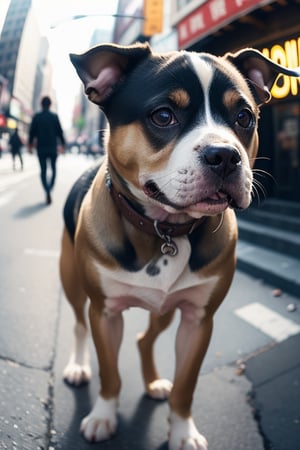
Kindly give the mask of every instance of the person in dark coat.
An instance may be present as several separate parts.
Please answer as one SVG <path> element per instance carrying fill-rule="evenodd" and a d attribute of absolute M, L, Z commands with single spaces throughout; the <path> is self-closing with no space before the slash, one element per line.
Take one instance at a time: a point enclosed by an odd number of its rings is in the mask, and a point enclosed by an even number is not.
<path fill-rule="evenodd" d="M 18 157 L 20 162 L 21 168 L 22 171 L 23 169 L 23 160 L 21 152 L 22 146 L 23 148 L 24 143 L 20 136 L 19 137 L 18 128 L 16 127 L 13 133 L 10 137 L 9 143 L 13 161 L 13 169 L 14 171 L 16 167 L 15 163 L 16 157 Z"/>
<path fill-rule="evenodd" d="M 31 124 L 29 134 L 29 152 L 33 153 L 33 147 L 36 147 L 38 157 L 41 171 L 41 181 L 46 194 L 46 203 L 50 204 L 52 200 L 50 194 L 55 182 L 56 174 L 56 162 L 59 148 L 63 150 L 65 145 L 65 141 L 63 132 L 58 115 L 50 111 L 51 100 L 48 96 L 44 96 L 41 101 L 42 111 L 34 115 Z M 47 177 L 47 166 L 50 162 L 51 173 L 51 177 Z"/>

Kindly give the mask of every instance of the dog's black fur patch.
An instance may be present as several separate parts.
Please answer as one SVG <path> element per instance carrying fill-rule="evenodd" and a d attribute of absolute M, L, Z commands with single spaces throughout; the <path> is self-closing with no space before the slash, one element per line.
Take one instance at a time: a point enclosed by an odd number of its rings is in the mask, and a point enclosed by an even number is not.
<path fill-rule="evenodd" d="M 194 126 L 199 114 L 201 115 L 204 107 L 204 96 L 202 87 L 193 67 L 185 55 L 172 59 L 160 57 L 154 57 L 143 61 L 132 73 L 128 74 L 125 81 L 120 86 L 104 108 L 109 120 L 112 134 L 115 128 L 133 123 L 141 124 L 144 132 L 154 151 L 158 151 L 165 147 L 169 142 L 188 132 Z M 151 114 L 161 108 L 166 108 L 171 110 L 177 119 L 177 123 L 168 127 L 156 127 L 151 120 Z M 170 100 L 170 95 L 179 88 L 186 91 L 192 101 L 185 107 L 180 107 Z M 132 99 L 139 99 L 133 102 Z"/>
<path fill-rule="evenodd" d="M 77 222 L 80 209 L 82 202 L 92 183 L 101 164 L 99 163 L 87 170 L 80 176 L 74 184 L 68 196 L 63 210 L 63 214 L 65 225 L 70 236 L 74 243 L 74 240 Z"/>
<path fill-rule="evenodd" d="M 141 269 L 141 267 L 138 262 L 136 252 L 132 244 L 129 239 L 125 237 L 122 243 L 122 245 L 117 248 L 110 247 L 107 249 L 112 256 L 116 259 L 121 267 L 129 272 L 136 272 Z"/>

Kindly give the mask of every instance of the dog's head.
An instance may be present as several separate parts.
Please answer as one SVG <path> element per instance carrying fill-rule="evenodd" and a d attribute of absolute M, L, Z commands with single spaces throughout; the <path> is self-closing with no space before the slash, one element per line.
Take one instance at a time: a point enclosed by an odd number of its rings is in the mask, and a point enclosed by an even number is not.
<path fill-rule="evenodd" d="M 143 206 L 146 214 L 155 219 L 164 220 L 178 214 L 196 218 L 220 213 L 228 207 L 243 209 L 249 206 L 251 200 L 253 176 L 252 171 L 258 148 L 257 126 L 260 106 L 270 99 L 270 90 L 279 73 L 300 76 L 300 72 L 283 68 L 265 57 L 258 50 L 249 49 L 219 57 L 204 53 L 194 53 L 185 51 L 162 54 L 154 54 L 148 45 L 137 44 L 126 48 L 108 43 L 93 48 L 81 55 L 71 55 L 71 60 L 84 84 L 86 93 L 91 101 L 99 105 L 107 116 L 110 127 L 110 135 L 107 148 L 109 161 L 112 170 L 131 198 Z"/>

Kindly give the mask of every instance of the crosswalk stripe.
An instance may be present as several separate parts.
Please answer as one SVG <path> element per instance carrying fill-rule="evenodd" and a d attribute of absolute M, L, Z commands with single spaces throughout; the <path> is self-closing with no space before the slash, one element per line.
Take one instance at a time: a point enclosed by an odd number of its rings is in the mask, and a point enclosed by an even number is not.
<path fill-rule="evenodd" d="M 239 308 L 234 311 L 235 314 L 273 339 L 278 342 L 282 341 L 293 335 L 300 333 L 300 326 L 295 322 L 286 318 L 267 307 L 257 302 L 255 302 Z"/>

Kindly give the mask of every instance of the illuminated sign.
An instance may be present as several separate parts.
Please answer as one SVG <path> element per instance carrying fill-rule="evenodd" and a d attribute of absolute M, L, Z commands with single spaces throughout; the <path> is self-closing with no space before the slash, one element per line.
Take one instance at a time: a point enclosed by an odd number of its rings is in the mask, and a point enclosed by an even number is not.
<path fill-rule="evenodd" d="M 0 114 L 0 127 L 5 127 L 6 125 L 6 117 L 2 114 Z"/>
<path fill-rule="evenodd" d="M 11 129 L 15 129 L 16 128 L 18 124 L 16 120 L 12 118 L 7 118 L 7 128 Z"/>
<path fill-rule="evenodd" d="M 144 5 L 144 14 L 145 20 L 143 30 L 144 36 L 151 36 L 162 32 L 163 18 L 163 0 L 145 0 Z"/>
<path fill-rule="evenodd" d="M 283 66 L 290 68 L 294 68 L 300 66 L 300 37 L 297 39 L 293 39 L 285 41 L 282 45 L 276 44 L 269 49 L 265 47 L 262 51 L 263 54 L 277 63 Z M 281 75 L 276 81 L 271 91 L 272 97 L 280 99 L 287 97 L 288 95 L 297 96 L 299 91 L 300 78 L 292 77 L 285 75 Z"/>

